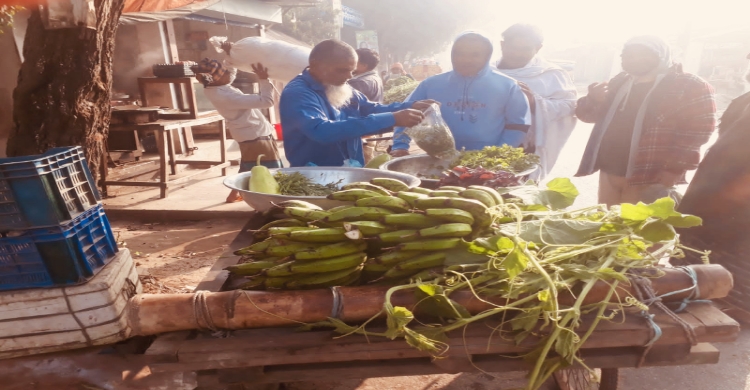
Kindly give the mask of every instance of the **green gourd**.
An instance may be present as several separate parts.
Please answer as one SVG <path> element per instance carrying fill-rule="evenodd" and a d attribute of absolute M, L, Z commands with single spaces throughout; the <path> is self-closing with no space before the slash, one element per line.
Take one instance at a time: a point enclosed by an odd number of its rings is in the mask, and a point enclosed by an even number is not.
<path fill-rule="evenodd" d="M 261 160 L 264 155 L 262 154 L 258 156 L 256 166 L 252 168 L 249 183 L 249 190 L 255 192 L 271 194 L 280 194 L 279 185 L 267 167 L 261 165 Z"/>
<path fill-rule="evenodd" d="M 365 165 L 365 168 L 376 169 L 377 169 L 382 165 L 391 160 L 389 153 L 383 153 L 383 154 L 376 156 Z"/>

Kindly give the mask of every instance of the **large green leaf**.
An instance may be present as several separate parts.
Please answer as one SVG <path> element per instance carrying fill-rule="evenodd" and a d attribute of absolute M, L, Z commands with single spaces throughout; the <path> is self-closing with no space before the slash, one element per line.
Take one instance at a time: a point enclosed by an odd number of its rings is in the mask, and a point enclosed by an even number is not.
<path fill-rule="evenodd" d="M 555 245 L 580 245 L 592 238 L 595 233 L 599 233 L 605 225 L 604 223 L 585 220 L 578 220 L 563 219 L 559 220 L 539 220 L 522 222 L 519 224 L 511 224 L 501 225 L 497 230 L 502 234 L 508 236 L 512 236 L 516 235 L 517 229 L 520 227 L 519 237 L 525 241 L 541 244 L 543 243 Z"/>
<path fill-rule="evenodd" d="M 519 246 L 516 246 L 513 251 L 508 254 L 502 262 L 502 266 L 505 268 L 509 275 L 509 279 L 513 279 L 525 270 L 527 266 L 529 261 L 528 257 Z"/>
<path fill-rule="evenodd" d="M 667 197 L 656 200 L 654 203 L 648 205 L 641 202 L 637 204 L 622 204 L 620 215 L 623 220 L 638 222 L 643 222 L 651 218 L 657 219 L 675 227 L 682 228 L 688 228 L 702 225 L 701 218 L 694 216 L 681 213 L 675 210 L 675 203 L 673 199 Z"/>
<path fill-rule="evenodd" d="M 640 236 L 649 241 L 656 243 L 656 242 L 667 241 L 674 239 L 676 233 L 673 227 L 667 223 L 660 221 L 655 221 L 651 222 L 648 222 L 640 229 L 637 232 Z"/>
<path fill-rule="evenodd" d="M 579 194 L 579 192 L 569 179 L 565 178 L 557 178 L 549 182 L 546 189 L 541 189 L 534 186 L 525 186 L 509 188 L 506 193 L 518 198 L 523 202 L 527 209 L 529 208 L 533 209 L 532 205 L 542 205 L 554 210 L 563 209 L 572 205 Z"/>

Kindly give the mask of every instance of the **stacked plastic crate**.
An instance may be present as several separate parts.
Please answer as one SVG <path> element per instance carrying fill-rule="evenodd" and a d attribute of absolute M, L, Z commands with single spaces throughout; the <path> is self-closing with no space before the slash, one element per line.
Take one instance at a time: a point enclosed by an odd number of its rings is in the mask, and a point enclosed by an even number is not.
<path fill-rule="evenodd" d="M 0 290 L 61 286 L 80 284 L 90 279 L 115 256 L 118 250 L 116 242 L 100 201 L 100 197 L 81 148 L 77 147 L 53 148 L 41 155 L 0 159 Z"/>

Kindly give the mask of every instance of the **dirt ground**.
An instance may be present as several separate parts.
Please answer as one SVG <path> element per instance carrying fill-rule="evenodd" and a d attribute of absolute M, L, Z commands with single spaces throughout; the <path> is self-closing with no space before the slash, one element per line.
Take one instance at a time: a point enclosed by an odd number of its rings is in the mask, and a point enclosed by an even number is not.
<path fill-rule="evenodd" d="M 114 221 L 111 227 L 120 247 L 125 247 L 129 249 L 138 268 L 145 293 L 185 293 L 193 290 L 214 263 L 222 254 L 247 221 L 240 219 L 225 219 L 221 220 L 143 223 L 130 221 Z"/>

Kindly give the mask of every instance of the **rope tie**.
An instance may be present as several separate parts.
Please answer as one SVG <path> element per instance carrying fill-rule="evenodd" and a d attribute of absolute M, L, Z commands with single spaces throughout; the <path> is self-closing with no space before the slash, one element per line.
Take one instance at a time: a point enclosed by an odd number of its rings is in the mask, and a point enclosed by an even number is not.
<path fill-rule="evenodd" d="M 693 292 L 683 303 L 686 307 L 689 302 L 690 297 L 698 296 L 697 292 L 697 274 L 694 278 L 694 286 L 677 292 L 673 292 L 657 297 L 650 280 L 639 276 L 633 276 L 632 278 L 634 289 L 634 293 L 639 301 L 649 307 L 654 306 L 660 310 L 682 327 L 690 342 L 693 346 L 698 343 L 694 328 L 666 306 L 662 301 L 662 297 L 692 290 Z M 654 344 L 662 336 L 662 330 L 654 320 L 654 315 L 642 310 L 640 314 L 647 320 L 653 331 L 654 335 L 650 341 L 646 344 L 646 348 L 638 363 L 637 367 L 641 367 Z"/>
<path fill-rule="evenodd" d="M 208 329 L 214 332 L 219 331 L 212 319 L 209 309 L 207 305 L 206 294 L 205 296 L 206 291 L 198 291 L 193 294 L 192 300 L 195 320 L 199 329 L 204 330 Z"/>

